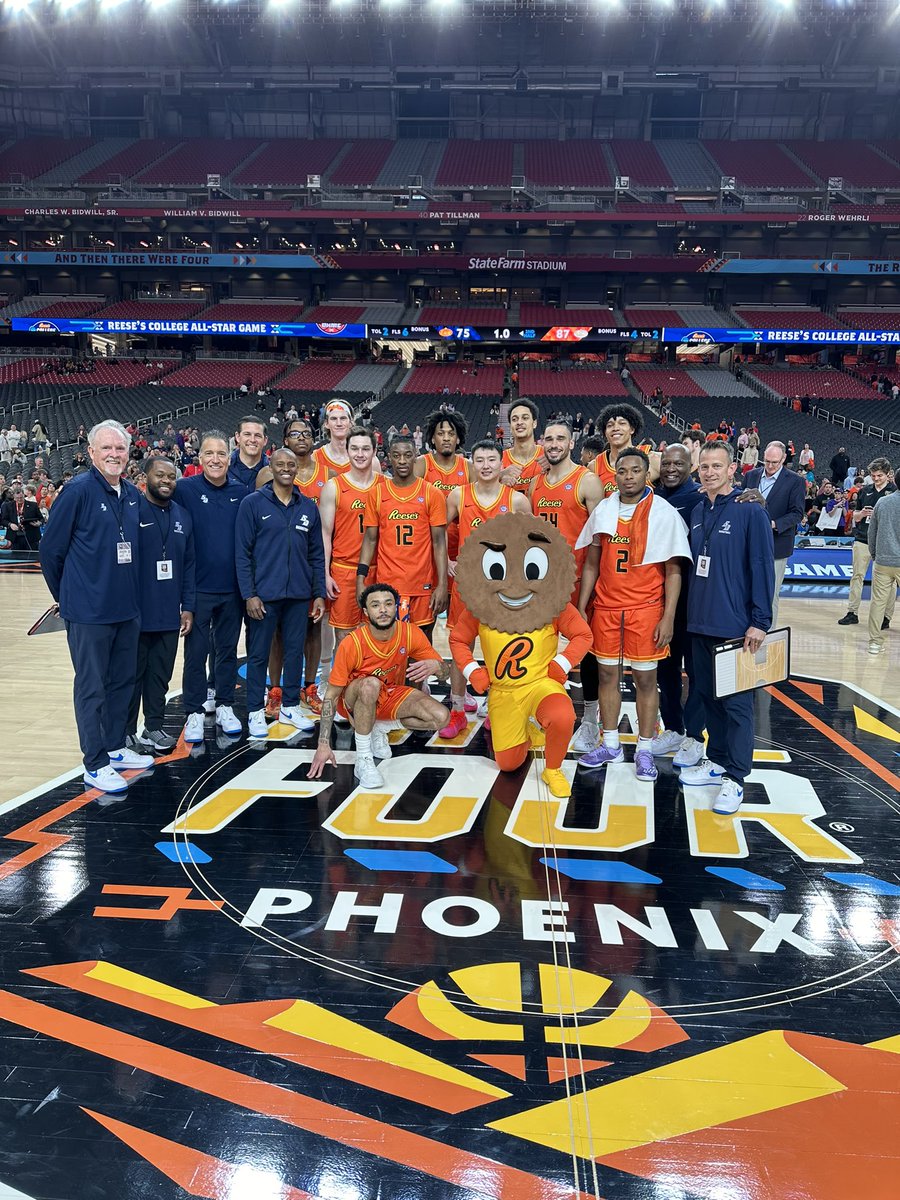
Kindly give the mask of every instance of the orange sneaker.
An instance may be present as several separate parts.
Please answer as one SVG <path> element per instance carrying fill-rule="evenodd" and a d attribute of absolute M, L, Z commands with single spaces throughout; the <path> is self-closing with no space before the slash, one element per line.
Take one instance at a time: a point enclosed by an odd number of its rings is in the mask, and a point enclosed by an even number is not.
<path fill-rule="evenodd" d="M 270 687 L 268 691 L 266 702 L 265 711 L 267 717 L 277 720 L 279 716 L 282 703 L 282 691 L 281 687 Z"/>
<path fill-rule="evenodd" d="M 317 686 L 314 684 L 306 688 L 301 690 L 300 698 L 302 703 L 316 716 L 321 715 L 322 709 L 322 701 L 317 692 Z"/>
<path fill-rule="evenodd" d="M 439 730 L 438 736 L 442 739 L 449 740 L 455 738 L 466 730 L 468 722 L 464 711 L 460 710 L 451 710 L 450 719 L 446 726 Z"/>

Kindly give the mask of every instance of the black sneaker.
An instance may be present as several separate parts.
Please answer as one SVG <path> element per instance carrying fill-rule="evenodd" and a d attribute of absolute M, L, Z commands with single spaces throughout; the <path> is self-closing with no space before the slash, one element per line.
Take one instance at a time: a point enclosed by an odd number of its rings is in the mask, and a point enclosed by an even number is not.
<path fill-rule="evenodd" d="M 886 616 L 882 621 L 881 630 L 888 630 L 890 627 L 890 619 Z"/>
<path fill-rule="evenodd" d="M 859 618 L 856 613 L 848 611 L 845 616 L 838 620 L 838 624 L 843 626 L 858 625 L 859 623 Z"/>
<path fill-rule="evenodd" d="M 143 745 L 161 751 L 167 751 L 173 749 L 177 743 L 177 739 L 167 734 L 161 730 L 151 730 L 145 729 L 140 739 Z"/>

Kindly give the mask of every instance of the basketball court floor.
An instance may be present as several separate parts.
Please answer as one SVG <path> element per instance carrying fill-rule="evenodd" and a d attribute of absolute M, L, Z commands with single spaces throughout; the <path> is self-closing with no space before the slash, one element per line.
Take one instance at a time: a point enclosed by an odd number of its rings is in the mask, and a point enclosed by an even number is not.
<path fill-rule="evenodd" d="M 757 746 L 745 804 L 736 818 L 713 816 L 705 788 L 683 788 L 665 759 L 656 785 L 636 782 L 629 763 L 600 774 L 577 771 L 570 803 L 548 798 L 534 763 L 500 777 L 478 720 L 450 747 L 426 735 L 398 736 L 379 795 L 355 790 L 348 732 L 340 732 L 337 770 L 316 784 L 305 779 L 315 739 L 277 726 L 265 745 L 218 737 L 211 725 L 201 747 L 179 746 L 133 782 L 126 798 L 105 797 L 82 787 L 70 700 L 71 674 L 63 636 L 23 637 L 48 600 L 35 573 L 7 568 L 0 574 L 4 660 L 0 705 L 7 768 L 0 793 L 0 896 L 3 955 L 0 1010 L 0 1196 L 46 1200 L 494 1200 L 895 1200 L 900 1192 L 900 631 L 877 660 L 867 656 L 865 627 L 840 629 L 841 593 L 783 598 L 781 617 L 794 628 L 794 671 L 789 681 L 757 693 Z M 183 719 L 175 696 L 165 724 L 177 731 Z"/>

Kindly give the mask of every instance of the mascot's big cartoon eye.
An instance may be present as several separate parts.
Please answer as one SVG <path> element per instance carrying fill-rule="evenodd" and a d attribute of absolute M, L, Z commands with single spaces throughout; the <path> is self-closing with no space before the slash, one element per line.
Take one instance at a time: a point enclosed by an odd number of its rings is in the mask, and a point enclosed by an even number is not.
<path fill-rule="evenodd" d="M 526 551 L 524 559 L 524 570 L 525 578 L 530 581 L 541 580 L 546 577 L 549 565 L 548 555 L 542 548 L 532 547 Z"/>
<path fill-rule="evenodd" d="M 482 560 L 482 567 L 485 577 L 490 580 L 501 581 L 506 578 L 507 565 L 505 555 L 498 551 L 486 548 Z"/>

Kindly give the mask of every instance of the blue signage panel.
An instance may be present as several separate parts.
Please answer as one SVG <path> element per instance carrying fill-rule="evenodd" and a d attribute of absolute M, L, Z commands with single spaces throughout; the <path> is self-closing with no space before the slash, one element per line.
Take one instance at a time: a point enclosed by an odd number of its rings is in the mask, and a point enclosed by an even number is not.
<path fill-rule="evenodd" d="M 158 252 L 78 251 L 39 252 L 16 251 L 0 253 L 0 262 L 12 265 L 45 265 L 95 267 L 223 267 L 231 269 L 321 269 L 325 264 L 311 255 L 216 253 L 164 251 Z"/>
<path fill-rule="evenodd" d="M 848 538 L 840 545 L 809 546 L 797 547 L 786 565 L 785 579 L 795 583 L 819 583 L 848 584 L 852 574 L 852 539 Z M 866 571 L 866 579 L 871 582 L 871 563 Z"/>
<path fill-rule="evenodd" d="M 673 328 L 665 327 L 662 340 L 687 345 L 741 344 L 754 343 L 767 344 L 828 346 L 833 345 L 871 345 L 900 346 L 900 330 L 820 329 L 803 329 L 685 328 Z"/>
<path fill-rule="evenodd" d="M 12 318 L 12 330 L 33 333 L 101 333 L 171 335 L 218 335 L 299 337 L 333 339 L 366 339 L 367 329 L 366 324 L 314 323 L 292 322 L 275 323 L 260 321 L 240 321 L 168 320 L 147 318 L 119 320 L 93 319 L 47 319 L 31 317 Z"/>

